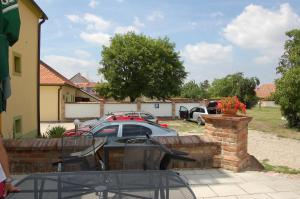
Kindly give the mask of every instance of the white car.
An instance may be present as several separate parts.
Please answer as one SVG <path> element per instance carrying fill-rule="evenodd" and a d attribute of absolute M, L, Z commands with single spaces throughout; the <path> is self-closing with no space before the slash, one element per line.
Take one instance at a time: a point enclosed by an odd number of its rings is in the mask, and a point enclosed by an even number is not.
<path fill-rule="evenodd" d="M 207 108 L 204 106 L 193 107 L 193 108 L 189 110 L 185 107 L 184 106 L 180 106 L 179 113 L 180 118 L 183 119 L 184 119 L 197 122 L 200 125 L 204 125 L 205 123 L 205 121 L 202 116 L 205 115 L 209 114 Z"/>

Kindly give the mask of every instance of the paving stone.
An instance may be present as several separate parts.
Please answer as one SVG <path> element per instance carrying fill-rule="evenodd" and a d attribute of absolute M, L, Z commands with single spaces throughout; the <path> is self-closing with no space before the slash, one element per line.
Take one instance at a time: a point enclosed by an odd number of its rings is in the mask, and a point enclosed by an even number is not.
<path fill-rule="evenodd" d="M 245 181 L 240 178 L 240 177 L 233 175 L 235 174 L 227 173 L 220 173 L 218 174 L 211 174 L 212 177 L 215 178 L 217 182 L 221 184 L 226 183 L 241 183 Z"/>
<path fill-rule="evenodd" d="M 237 195 L 238 199 L 273 199 L 271 197 L 265 194 L 252 194 L 250 195 L 246 195 L 238 196 Z"/>
<path fill-rule="evenodd" d="M 210 188 L 216 193 L 217 193 L 218 196 L 226 196 L 239 195 L 248 194 L 237 185 L 233 184 L 226 184 L 224 185 L 209 185 Z"/>
<path fill-rule="evenodd" d="M 209 186 L 205 185 L 202 186 L 194 185 L 192 186 L 191 187 L 191 188 L 195 194 L 197 198 L 204 198 L 217 196 L 217 194 L 210 189 Z"/>
<path fill-rule="evenodd" d="M 218 184 L 218 183 L 211 175 L 205 174 L 203 175 L 184 175 L 187 180 L 188 180 L 189 184 L 194 185 L 201 185 L 214 184 Z"/>
<path fill-rule="evenodd" d="M 225 197 L 214 197 L 208 199 L 238 199 L 237 196 L 229 196 Z"/>
<path fill-rule="evenodd" d="M 297 191 L 299 190 L 300 192 L 300 184 L 295 183 L 293 180 L 288 180 L 284 179 L 286 180 L 281 180 L 271 181 L 261 182 L 264 184 L 268 186 L 277 191 L 282 191 L 280 192 L 289 191 Z"/>
<path fill-rule="evenodd" d="M 278 192 L 276 193 L 269 193 L 267 194 L 273 198 L 271 199 L 300 199 L 300 195 L 297 194 L 293 192 Z"/>
<path fill-rule="evenodd" d="M 273 189 L 268 186 L 263 184 L 259 182 L 249 182 L 245 183 L 239 183 L 238 185 L 245 191 L 250 194 L 265 193 L 269 193 L 276 192 Z"/>
<path fill-rule="evenodd" d="M 251 182 L 256 181 L 254 182 L 263 181 L 269 181 L 273 180 L 272 176 L 269 176 L 262 173 L 256 172 L 246 172 L 244 173 L 237 173 L 236 175 L 241 178 L 247 182 Z"/>

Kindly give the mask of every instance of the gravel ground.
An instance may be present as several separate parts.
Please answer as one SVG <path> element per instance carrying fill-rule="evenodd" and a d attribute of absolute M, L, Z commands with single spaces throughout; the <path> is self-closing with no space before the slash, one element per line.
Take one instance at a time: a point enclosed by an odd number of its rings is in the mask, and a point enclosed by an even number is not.
<path fill-rule="evenodd" d="M 293 168 L 300 169 L 300 141 L 294 139 L 282 138 L 269 134 L 253 130 L 249 130 L 248 143 L 248 153 L 255 156 L 259 160 L 268 159 L 271 165 L 283 166 L 287 166 Z"/>

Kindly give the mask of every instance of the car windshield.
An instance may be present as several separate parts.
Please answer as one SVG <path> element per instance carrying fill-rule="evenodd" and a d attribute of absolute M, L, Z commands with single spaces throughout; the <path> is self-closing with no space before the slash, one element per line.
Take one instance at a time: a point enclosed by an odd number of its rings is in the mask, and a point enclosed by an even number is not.
<path fill-rule="evenodd" d="M 217 106 L 217 102 L 209 102 L 208 106 L 206 107 L 216 107 Z"/>

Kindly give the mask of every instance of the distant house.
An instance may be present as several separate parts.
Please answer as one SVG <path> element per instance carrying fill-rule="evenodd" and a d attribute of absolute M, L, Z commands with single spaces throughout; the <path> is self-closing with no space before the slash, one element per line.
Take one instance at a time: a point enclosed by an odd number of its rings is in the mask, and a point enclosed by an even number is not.
<path fill-rule="evenodd" d="M 70 79 L 70 81 L 83 90 L 92 95 L 97 96 L 97 93 L 95 89 L 97 83 L 95 82 L 90 82 L 88 79 L 81 75 L 81 73 L 78 73 Z"/>
<path fill-rule="evenodd" d="M 96 102 L 100 100 L 98 98 L 82 90 L 69 80 L 51 67 L 45 63 L 41 61 L 40 64 L 40 109 L 41 121 L 65 121 L 65 103 L 84 102 Z"/>
<path fill-rule="evenodd" d="M 256 96 L 261 99 L 263 100 L 267 100 L 270 96 L 271 98 L 272 93 L 274 93 L 276 89 L 276 88 L 275 84 L 271 83 L 267 83 L 269 84 L 263 84 L 256 88 Z"/>
<path fill-rule="evenodd" d="M 42 24 L 48 19 L 46 15 L 34 0 L 19 0 L 18 5 L 20 14 L 21 24 L 19 39 L 17 43 L 13 47 L 9 48 L 9 68 L 11 80 L 11 95 L 8 99 L 7 104 L 7 112 L 2 112 L 0 116 L 0 136 L 7 138 L 32 137 L 36 136 L 39 132 L 38 88 L 39 67 L 39 63 L 41 31 Z M 5 3 L 9 1 L 1 1 Z"/>

